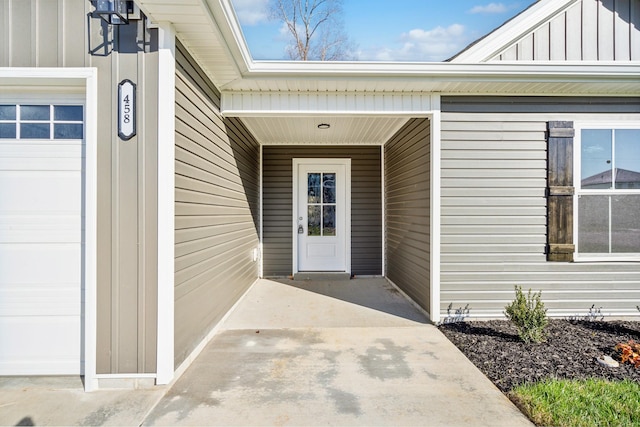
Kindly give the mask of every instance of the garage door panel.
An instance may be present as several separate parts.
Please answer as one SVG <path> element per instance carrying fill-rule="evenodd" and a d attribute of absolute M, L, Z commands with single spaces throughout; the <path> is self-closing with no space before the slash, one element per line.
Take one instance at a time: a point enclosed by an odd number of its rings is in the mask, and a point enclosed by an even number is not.
<path fill-rule="evenodd" d="M 23 213 L 40 212 L 44 209 L 51 213 L 59 212 L 63 213 L 80 212 L 82 199 L 81 194 L 81 171 L 12 171 L 0 170 L 0 186 L 3 190 L 0 205 L 0 214 Z"/>
<path fill-rule="evenodd" d="M 77 316 L 81 315 L 81 306 L 82 298 L 81 291 L 77 289 L 77 285 L 72 283 L 64 285 L 48 286 L 30 284 L 22 285 L 9 285 L 3 286 L 0 290 L 0 317 L 15 316 L 21 317 L 30 316 Z"/>
<path fill-rule="evenodd" d="M 79 316 L 44 316 L 16 316 L 10 317 L 0 316 L 0 340 L 2 344 L 0 348 L 0 375 L 14 375 L 18 373 L 25 375 L 36 375 L 81 374 L 81 322 Z"/>
<path fill-rule="evenodd" d="M 45 215 L 0 215 L 0 245 L 11 243 L 21 243 L 25 244 L 36 243 L 56 243 L 67 244 L 72 243 L 77 244 L 81 242 L 82 236 L 81 219 L 80 215 L 56 215 L 49 214 Z"/>
<path fill-rule="evenodd" d="M 80 374 L 82 369 L 83 289 L 82 285 L 83 223 L 83 183 L 84 143 L 82 139 L 71 140 L 55 139 L 60 136 L 59 128 L 68 127 L 81 139 L 83 133 L 83 107 L 63 102 L 64 106 L 48 103 L 44 94 L 41 103 L 30 97 L 28 103 L 6 104 L 3 127 L 15 129 L 0 138 L 0 375 L 47 375 Z M 19 139 L 35 126 L 50 131 L 41 135 L 43 139 Z M 35 118 L 28 115 L 33 106 L 44 114 Z"/>
<path fill-rule="evenodd" d="M 9 284 L 39 284 L 46 283 L 53 287 L 58 284 L 71 283 L 79 284 L 81 278 L 81 245 L 67 244 L 0 244 L 0 289 Z"/>

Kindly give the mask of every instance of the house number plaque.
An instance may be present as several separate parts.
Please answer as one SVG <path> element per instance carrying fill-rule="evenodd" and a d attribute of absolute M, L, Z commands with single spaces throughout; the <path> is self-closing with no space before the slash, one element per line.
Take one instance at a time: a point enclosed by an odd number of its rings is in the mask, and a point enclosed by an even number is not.
<path fill-rule="evenodd" d="M 131 80 L 125 79 L 119 83 L 118 88 L 118 133 L 121 139 L 126 140 L 124 141 L 131 139 L 136 133 L 136 104 L 135 100 L 136 94 L 136 85 Z"/>

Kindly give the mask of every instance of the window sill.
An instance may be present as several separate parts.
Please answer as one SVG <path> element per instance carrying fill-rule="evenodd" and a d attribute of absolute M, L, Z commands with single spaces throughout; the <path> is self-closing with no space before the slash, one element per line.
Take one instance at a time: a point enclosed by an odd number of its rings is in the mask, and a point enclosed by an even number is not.
<path fill-rule="evenodd" d="M 574 258 L 574 262 L 579 263 L 606 263 L 610 262 L 625 263 L 633 262 L 640 263 L 640 254 L 631 254 L 622 256 L 620 255 L 611 255 L 607 254 L 595 255 L 581 255 L 575 254 Z"/>

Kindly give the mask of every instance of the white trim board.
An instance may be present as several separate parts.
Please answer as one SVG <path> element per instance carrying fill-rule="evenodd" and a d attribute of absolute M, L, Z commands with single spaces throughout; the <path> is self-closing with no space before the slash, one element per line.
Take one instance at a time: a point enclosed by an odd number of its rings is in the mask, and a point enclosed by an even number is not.
<path fill-rule="evenodd" d="M 158 81 L 158 234 L 158 301 L 157 334 L 157 384 L 168 384 L 174 377 L 174 289 L 175 273 L 174 269 L 175 255 L 175 99 L 175 31 L 171 25 L 161 24 L 158 30 L 159 42 Z"/>
<path fill-rule="evenodd" d="M 96 68 L 17 68 L 0 68 L 0 86 L 10 86 L 21 85 L 21 90 L 30 96 L 42 89 L 43 94 L 58 93 L 83 93 L 85 106 L 85 159 L 84 206 L 83 273 L 82 279 L 85 293 L 83 336 L 85 391 L 91 391 L 98 388 L 98 381 L 96 377 L 97 309 L 97 105 L 98 101 L 97 72 Z M 17 96 L 20 91 L 3 91 L 4 97 Z M 51 90 L 52 85 L 56 90 Z"/>

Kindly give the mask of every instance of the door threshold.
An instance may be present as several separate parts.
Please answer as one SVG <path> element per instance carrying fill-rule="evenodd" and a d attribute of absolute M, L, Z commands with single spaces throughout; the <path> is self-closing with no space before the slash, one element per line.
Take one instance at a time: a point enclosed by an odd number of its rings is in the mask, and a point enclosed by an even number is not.
<path fill-rule="evenodd" d="M 340 272 L 298 272 L 293 276 L 293 280 L 312 281 L 346 281 L 351 279 L 350 273 Z"/>

